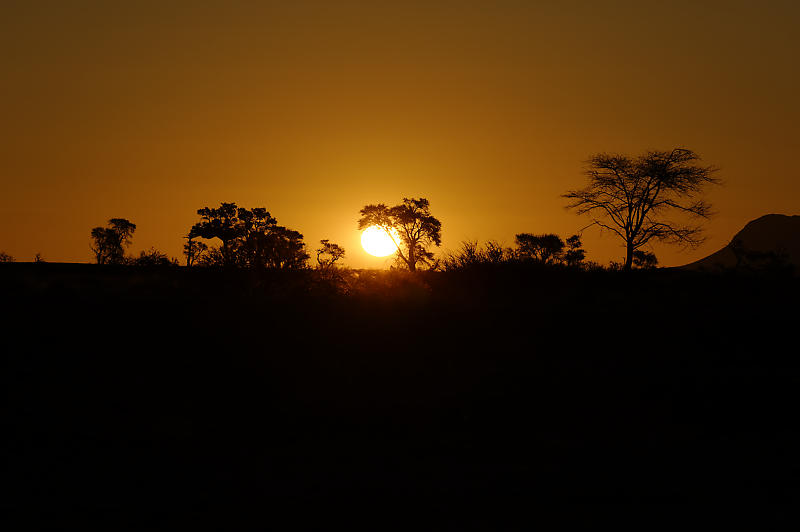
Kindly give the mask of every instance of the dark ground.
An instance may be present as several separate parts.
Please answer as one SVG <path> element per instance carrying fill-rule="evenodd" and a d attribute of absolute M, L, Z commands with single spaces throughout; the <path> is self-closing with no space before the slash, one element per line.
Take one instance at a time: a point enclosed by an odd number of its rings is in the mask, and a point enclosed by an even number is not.
<path fill-rule="evenodd" d="M 6 509 L 72 514 L 125 511 L 205 514 L 228 504 L 392 500 L 446 501 L 495 498 L 544 502 L 796 502 L 800 497 L 800 430 L 797 423 L 800 376 L 798 340 L 800 280 L 786 275 L 714 275 L 669 271 L 619 273 L 510 268 L 421 275 L 420 281 L 398 273 L 363 273 L 349 296 L 336 295 L 308 275 L 54 264 L 0 264 L 0 295 L 9 316 L 3 321 L 5 413 Z"/>

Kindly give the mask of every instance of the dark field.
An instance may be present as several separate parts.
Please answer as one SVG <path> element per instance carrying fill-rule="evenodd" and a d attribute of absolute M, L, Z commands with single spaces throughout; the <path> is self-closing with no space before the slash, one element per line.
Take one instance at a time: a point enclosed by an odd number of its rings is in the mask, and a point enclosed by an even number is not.
<path fill-rule="evenodd" d="M 54 264 L 0 264 L 1 301 L 10 315 L 3 321 L 6 402 L 4 449 L 9 490 L 4 506 L 80 514 L 131 509 L 200 515 L 231 504 L 414 499 L 433 501 L 498 498 L 544 502 L 611 502 L 797 501 L 800 472 L 798 309 L 798 277 L 691 274 L 666 270 L 626 273 L 514 267 L 420 274 L 363 272 L 344 296 L 310 272 L 263 273 Z"/>

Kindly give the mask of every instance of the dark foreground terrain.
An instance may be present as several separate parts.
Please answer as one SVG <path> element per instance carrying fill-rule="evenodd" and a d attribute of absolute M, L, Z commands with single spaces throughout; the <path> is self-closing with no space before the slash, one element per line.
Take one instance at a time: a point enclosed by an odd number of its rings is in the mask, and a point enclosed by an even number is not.
<path fill-rule="evenodd" d="M 800 472 L 798 308 L 799 278 L 781 275 L 715 275 L 661 270 L 628 274 L 511 267 L 420 275 L 363 272 L 344 296 L 308 273 L 288 274 L 49 264 L 3 264 L 0 273 L 3 306 L 11 314 L 3 323 L 4 360 L 3 385 L 9 407 L 5 415 L 6 509 L 32 508 L 30 516 L 124 511 L 203 514 L 233 504 L 256 505 L 292 502 L 414 500 L 439 501 L 494 498 L 543 502 L 798 501 Z"/>

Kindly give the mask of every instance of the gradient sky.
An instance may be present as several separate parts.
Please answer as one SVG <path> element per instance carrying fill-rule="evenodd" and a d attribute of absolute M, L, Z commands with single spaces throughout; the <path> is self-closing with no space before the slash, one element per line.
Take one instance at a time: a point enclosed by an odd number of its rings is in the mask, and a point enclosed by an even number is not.
<path fill-rule="evenodd" d="M 662 265 L 684 264 L 718 250 L 748 221 L 766 213 L 800 214 L 800 68 L 800 2 L 676 1 L 597 2 L 473 1 L 218 1 L 4 1 L 0 9 L 0 249 L 26 262 L 39 252 L 49 261 L 90 262 L 89 231 L 113 217 L 126 217 L 138 225 L 131 252 L 154 247 L 177 257 L 198 208 L 228 201 L 247 207 L 265 206 L 282 224 L 303 233 L 310 249 L 323 237 L 345 246 L 351 267 L 381 267 L 387 260 L 369 257 L 361 248 L 356 224 L 359 208 L 368 203 L 398 203 L 403 196 L 426 196 L 443 224 L 443 249 L 454 249 L 465 239 L 496 239 L 510 246 L 516 232 L 573 234 L 588 222 L 564 209 L 563 191 L 584 185 L 583 161 L 598 151 L 630 153 L 681 146 L 696 150 L 706 163 L 719 166 L 724 184 L 707 195 L 719 214 L 707 226 L 708 242 L 693 252 L 655 245 Z M 611 236 L 589 228 L 583 235 L 590 259 L 603 262 L 623 257 L 625 249 Z"/>

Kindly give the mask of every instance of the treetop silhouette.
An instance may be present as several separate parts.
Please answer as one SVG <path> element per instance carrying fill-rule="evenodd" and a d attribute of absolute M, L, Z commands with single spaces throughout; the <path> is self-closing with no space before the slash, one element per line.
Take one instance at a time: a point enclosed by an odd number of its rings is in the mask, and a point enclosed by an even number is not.
<path fill-rule="evenodd" d="M 358 221 L 358 229 L 363 230 L 371 226 L 377 226 L 386 232 L 398 247 L 397 256 L 410 271 L 416 271 L 419 265 L 431 267 L 434 263 L 434 254 L 428 249 L 432 246 L 441 246 L 441 222 L 430 213 L 430 205 L 428 200 L 424 198 L 403 198 L 403 203 L 390 207 L 383 204 L 369 204 L 360 210 L 361 217 Z M 401 240 L 397 243 L 393 230 Z"/>
<path fill-rule="evenodd" d="M 325 270 L 336 268 L 335 263 L 345 256 L 345 249 L 335 243 L 330 242 L 327 238 L 320 240 L 321 247 L 316 250 L 316 258 L 318 265 L 318 269 Z"/>
<path fill-rule="evenodd" d="M 550 264 L 559 259 L 565 246 L 564 242 L 558 235 L 552 234 L 546 234 L 536 235 L 528 233 L 521 233 L 516 235 L 515 240 L 518 248 L 517 251 L 519 258 L 536 260 L 545 264 Z"/>
<path fill-rule="evenodd" d="M 296 269 L 305 267 L 309 256 L 305 251 L 302 233 L 277 225 L 277 220 L 264 208 L 247 209 L 239 207 L 234 203 L 222 203 L 216 208 L 205 207 L 198 210 L 201 220 L 192 227 L 188 235 L 187 263 L 195 260 L 197 255 L 204 253 L 205 249 L 193 242 L 193 238 L 219 239 L 222 245 L 218 248 L 211 249 L 199 259 L 210 265 L 233 266 L 256 268 Z"/>
<path fill-rule="evenodd" d="M 113 218 L 109 220 L 107 227 L 96 227 L 91 230 L 91 237 L 93 241 L 91 248 L 95 255 L 97 264 L 123 264 L 125 261 L 124 252 L 124 248 L 130 245 L 132 236 L 136 229 L 136 225 L 124 218 Z"/>

